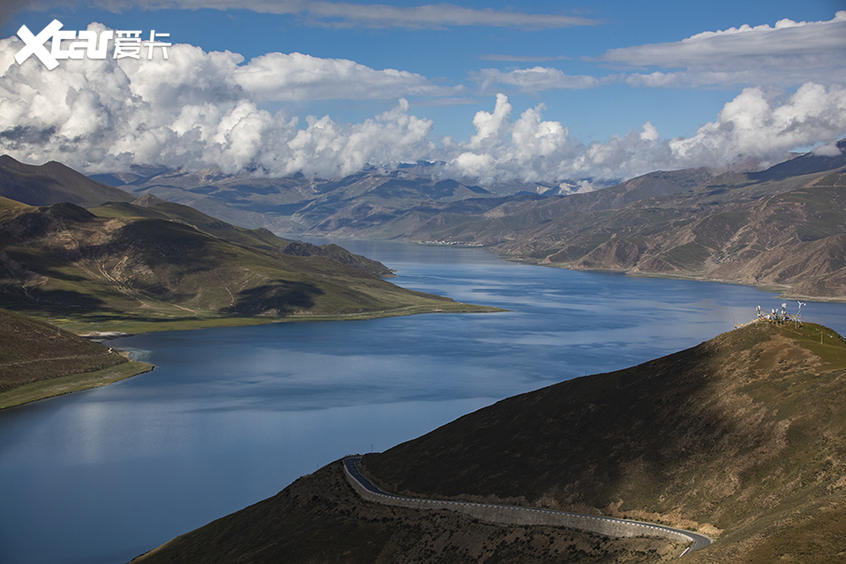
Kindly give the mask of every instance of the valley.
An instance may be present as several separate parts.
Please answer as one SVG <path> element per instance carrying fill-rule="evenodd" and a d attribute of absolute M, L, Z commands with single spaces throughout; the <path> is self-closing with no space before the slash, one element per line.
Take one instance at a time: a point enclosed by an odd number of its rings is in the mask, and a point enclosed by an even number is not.
<path fill-rule="evenodd" d="M 722 172 L 697 169 L 658 171 L 591 192 L 560 195 L 542 184 L 533 192 L 502 193 L 427 176 L 427 167 L 420 164 L 391 171 L 366 171 L 335 182 L 308 180 L 297 177 L 248 181 L 242 178 L 166 173 L 150 177 L 98 177 L 112 182 L 123 179 L 122 188 L 141 193 L 163 194 L 176 200 L 195 203 L 247 224 L 265 226 L 275 230 L 323 237 L 394 239 L 432 244 L 485 247 L 509 259 L 571 269 L 621 272 L 641 276 L 666 276 L 746 284 L 783 292 L 786 296 L 827 300 L 846 300 L 846 218 L 843 197 L 846 140 L 839 143 L 840 156 L 801 155 L 758 172 Z"/>

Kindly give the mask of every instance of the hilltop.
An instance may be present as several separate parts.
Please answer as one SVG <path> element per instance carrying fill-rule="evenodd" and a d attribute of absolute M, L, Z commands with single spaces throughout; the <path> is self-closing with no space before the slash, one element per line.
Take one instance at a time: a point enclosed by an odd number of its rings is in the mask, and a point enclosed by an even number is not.
<path fill-rule="evenodd" d="M 19 201 L 30 205 L 41 206 L 61 202 L 69 202 L 83 207 L 94 206 L 111 201 L 132 201 L 135 197 L 121 190 L 93 180 L 59 162 L 51 161 L 41 165 L 31 165 L 20 162 L 7 155 L 1 155 L 0 160 L 0 196 Z"/>
<path fill-rule="evenodd" d="M 36 400 L 109 383 L 147 371 L 152 368 L 149 364 L 133 361 L 104 345 L 84 339 L 50 324 L 0 309 L 0 409 L 6 408 Z"/>
<path fill-rule="evenodd" d="M 736 560 L 771 551 L 812 549 L 819 556 L 842 557 L 843 545 L 808 534 L 810 530 L 841 531 L 846 514 L 846 394 L 846 341 L 831 330 L 811 323 L 799 328 L 761 322 L 730 332 L 693 348 L 625 370 L 577 379 L 502 401 L 381 454 L 364 456 L 364 465 L 372 477 L 393 491 L 503 500 L 656 520 L 719 535 L 719 540 L 697 557 Z"/>
<path fill-rule="evenodd" d="M 718 539 L 712 546 L 692 554 L 692 561 L 772 561 L 778 558 L 820 562 L 842 560 L 846 517 L 846 341 L 831 330 L 814 324 L 777 326 L 762 322 L 726 333 L 690 349 L 625 370 L 579 378 L 510 398 L 465 416 L 422 437 L 363 459 L 365 473 L 384 489 L 414 496 L 530 505 L 645 519 L 698 530 Z M 551 558 L 587 560 L 653 560 L 678 556 L 678 552 L 653 538 L 612 540 L 559 529 L 496 526 L 470 520 L 446 511 L 431 512 L 369 504 L 354 496 L 335 463 L 292 484 L 276 496 L 171 541 L 144 557 L 143 561 L 243 560 L 259 562 L 283 558 L 320 561 L 366 561 L 454 559 L 543 561 Z"/>

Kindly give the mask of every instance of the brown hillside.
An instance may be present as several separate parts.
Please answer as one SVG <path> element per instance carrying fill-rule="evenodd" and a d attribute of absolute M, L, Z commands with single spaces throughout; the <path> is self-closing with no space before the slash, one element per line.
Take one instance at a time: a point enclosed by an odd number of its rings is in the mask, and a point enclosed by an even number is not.
<path fill-rule="evenodd" d="M 846 540 L 846 341 L 829 329 L 810 323 L 801 328 L 760 323 L 724 334 L 699 346 L 622 371 L 576 379 L 498 402 L 390 450 L 364 457 L 366 473 L 387 489 L 422 496 L 536 505 L 633 517 L 696 528 L 716 538 L 716 543 L 685 558 L 712 562 L 843 561 Z M 544 561 L 652 561 L 677 558 L 680 548 L 658 539 L 608 539 L 557 528 L 490 525 L 447 511 L 416 510 L 364 502 L 345 482 L 338 462 L 301 479 L 273 497 L 182 536 L 143 556 L 143 562 L 260 562 L 293 561 L 313 562 Z"/>
<path fill-rule="evenodd" d="M 363 501 L 345 481 L 340 463 L 336 462 L 298 480 L 277 495 L 179 537 L 132 561 L 146 563 L 227 563 L 234 562 L 267 563 L 292 562 L 384 563 L 469 562 L 637 562 L 675 559 L 682 549 L 655 538 L 610 539 L 587 533 L 542 526 L 503 526 L 486 523 L 449 511 L 430 511 L 391 507 Z"/>
<path fill-rule="evenodd" d="M 788 534 L 798 545 L 809 543 L 833 559 L 845 548 L 830 539 L 818 547 L 808 535 L 819 512 L 831 513 L 842 528 L 846 494 L 846 344 L 834 331 L 812 324 L 799 329 L 760 323 L 727 333 L 693 348 L 622 371 L 581 378 L 508 399 L 461 418 L 425 436 L 363 459 L 365 469 L 387 489 L 425 496 L 489 499 L 647 518 L 722 534 L 717 543 L 697 557 L 728 558 L 756 551 L 766 554 Z"/>
<path fill-rule="evenodd" d="M 108 347 L 85 339 L 46 323 L 0 309 L 0 393 L 21 385 L 77 373 L 90 372 L 127 362 L 126 358 L 115 352 L 110 352 Z"/>

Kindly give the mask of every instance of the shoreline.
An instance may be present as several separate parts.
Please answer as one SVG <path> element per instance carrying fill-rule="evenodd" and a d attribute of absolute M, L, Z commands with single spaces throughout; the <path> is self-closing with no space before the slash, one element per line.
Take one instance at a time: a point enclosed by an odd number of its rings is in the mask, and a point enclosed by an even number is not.
<path fill-rule="evenodd" d="M 71 393 L 104 386 L 145 373 L 152 371 L 156 366 L 143 362 L 131 360 L 123 363 L 92 372 L 72 374 L 25 384 L 0 393 L 0 411 L 17 407 L 38 401 Z"/>
<path fill-rule="evenodd" d="M 825 303 L 846 303 L 846 297 L 812 296 L 791 293 L 789 286 L 774 284 L 756 284 L 727 279 L 709 278 L 701 275 L 652 272 L 638 272 L 609 268 L 591 268 L 575 267 L 568 263 L 553 263 L 517 255 L 509 255 L 498 250 L 495 245 L 475 244 L 467 242 L 452 244 L 434 244 L 418 240 L 402 238 L 390 239 L 364 239 L 351 236 L 344 236 L 327 234 L 317 236 L 324 238 L 333 238 L 343 241 L 370 241 L 399 242 L 424 247 L 436 247 L 462 249 L 481 249 L 509 262 L 563 269 L 577 272 L 610 273 L 642 278 L 673 279 L 738 285 L 778 294 L 779 299 L 792 300 L 804 300 Z"/>
<path fill-rule="evenodd" d="M 483 247 L 498 256 L 510 262 L 562 269 L 577 272 L 610 273 L 639 278 L 670 279 L 737 285 L 756 289 L 777 294 L 779 299 L 792 300 L 804 300 L 825 303 L 846 303 L 846 297 L 816 296 L 809 296 L 790 293 L 790 286 L 783 286 L 772 284 L 755 284 L 726 279 L 710 278 L 701 275 L 634 271 L 608 268 L 589 268 L 575 267 L 567 263 L 554 263 L 516 256 L 509 256 L 496 251 L 491 247 Z"/>
<path fill-rule="evenodd" d="M 20 313 L 44 320 L 87 339 L 105 340 L 146 333 L 205 329 L 223 327 L 255 326 L 282 323 L 331 321 L 355 321 L 425 314 L 450 313 L 495 313 L 508 311 L 497 307 L 452 302 L 447 302 L 437 307 L 429 306 L 406 306 L 392 309 L 341 314 L 296 314 L 285 317 L 220 317 L 166 320 L 151 319 L 132 321 L 86 321 L 82 319 L 68 319 L 58 320 L 24 311 Z"/>
<path fill-rule="evenodd" d="M 341 314 L 303 314 L 280 318 L 218 318 L 175 320 L 145 320 L 125 322 L 118 321 L 108 322 L 108 330 L 103 330 L 103 322 L 90 322 L 70 320 L 58 321 L 47 319 L 64 330 L 75 333 L 81 337 L 93 340 L 108 340 L 131 336 L 137 334 L 165 331 L 180 331 L 227 327 L 253 326 L 280 323 L 330 321 L 350 321 L 438 313 L 492 313 L 508 311 L 500 308 L 453 302 L 448 302 L 439 307 L 423 306 L 408 306 L 387 310 Z M 0 393 L 0 411 L 67 394 L 103 386 L 155 370 L 155 365 L 128 358 L 127 362 L 95 371 L 67 375 L 28 383 Z M 102 330 L 87 330 L 95 326 Z"/>

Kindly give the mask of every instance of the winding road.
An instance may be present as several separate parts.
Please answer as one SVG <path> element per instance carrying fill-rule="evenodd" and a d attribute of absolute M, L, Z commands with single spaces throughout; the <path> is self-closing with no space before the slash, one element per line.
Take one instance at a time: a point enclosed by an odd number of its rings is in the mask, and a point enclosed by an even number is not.
<path fill-rule="evenodd" d="M 613 537 L 655 536 L 689 544 L 679 557 L 709 545 L 713 542 L 709 537 L 689 531 L 653 523 L 609 517 L 573 513 L 549 509 L 482 503 L 406 497 L 386 492 L 375 485 L 362 474 L 360 466 L 361 456 L 352 455 L 344 458 L 342 462 L 347 480 L 362 498 L 382 504 L 415 508 L 448 509 L 464 513 L 483 520 L 504 524 L 521 525 L 546 525 L 559 526 L 591 532 Z"/>

